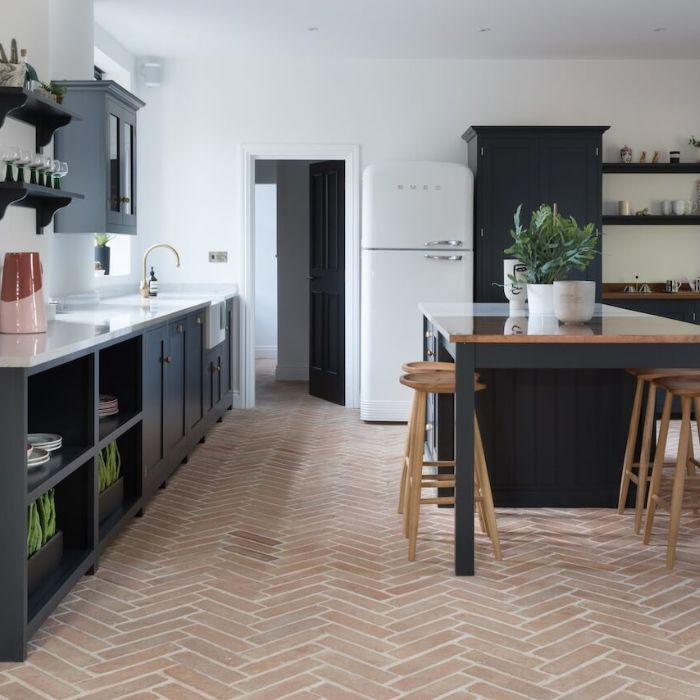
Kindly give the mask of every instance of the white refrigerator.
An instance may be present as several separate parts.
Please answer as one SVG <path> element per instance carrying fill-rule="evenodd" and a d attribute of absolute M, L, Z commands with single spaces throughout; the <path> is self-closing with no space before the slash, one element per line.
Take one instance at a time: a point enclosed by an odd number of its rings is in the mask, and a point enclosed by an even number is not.
<path fill-rule="evenodd" d="M 422 317 L 418 309 L 419 302 L 471 302 L 473 285 L 473 175 L 465 165 L 442 162 L 402 162 L 398 161 L 368 166 L 364 171 L 362 181 L 361 374 L 361 418 L 366 421 L 407 421 L 410 404 L 410 391 L 399 383 L 400 367 L 403 362 L 423 359 Z"/>

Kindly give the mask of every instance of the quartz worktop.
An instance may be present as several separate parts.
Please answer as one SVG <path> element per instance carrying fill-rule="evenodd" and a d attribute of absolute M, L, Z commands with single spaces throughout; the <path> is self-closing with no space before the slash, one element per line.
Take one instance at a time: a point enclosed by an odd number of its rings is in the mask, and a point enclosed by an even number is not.
<path fill-rule="evenodd" d="M 29 368 L 64 357 L 73 353 L 93 348 L 110 341 L 167 321 L 208 306 L 212 303 L 237 296 L 237 289 L 233 284 L 214 293 L 207 291 L 198 292 L 191 288 L 184 292 L 168 292 L 152 298 L 143 298 L 137 293 L 103 299 L 97 303 L 83 306 L 56 315 L 56 320 L 49 321 L 47 333 L 27 334 L 0 334 L 0 368 Z"/>
<path fill-rule="evenodd" d="M 439 332 L 445 336 L 449 342 L 480 343 L 570 343 L 578 344 L 595 343 L 700 343 L 700 326 L 651 315 L 605 305 L 597 304 L 592 320 L 586 324 L 574 325 L 562 324 L 553 316 L 510 315 L 508 303 L 422 303 L 419 309 Z"/>

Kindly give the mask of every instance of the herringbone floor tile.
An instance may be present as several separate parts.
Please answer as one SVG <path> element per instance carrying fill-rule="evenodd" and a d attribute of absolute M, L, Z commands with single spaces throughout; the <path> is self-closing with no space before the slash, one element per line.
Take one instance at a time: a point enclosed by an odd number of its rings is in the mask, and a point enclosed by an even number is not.
<path fill-rule="evenodd" d="M 361 424 L 357 413 L 308 397 L 304 385 L 274 382 L 264 364 L 257 410 L 229 414 L 167 486 L 109 550 L 97 575 L 83 580 L 35 636 L 27 663 L 0 665 L 0 697 L 10 700 L 43 698 L 222 699 L 469 698 L 507 699 L 700 698 L 700 517 L 686 515 L 674 573 L 665 570 L 665 521 L 661 516 L 653 544 L 645 548 L 631 530 L 631 517 L 604 510 L 499 510 L 504 560 L 495 563 L 485 538 L 478 536 L 478 577 L 456 579 L 451 572 L 451 512 L 426 508 L 421 522 L 418 562 L 408 563 L 395 502 L 404 426 Z"/>

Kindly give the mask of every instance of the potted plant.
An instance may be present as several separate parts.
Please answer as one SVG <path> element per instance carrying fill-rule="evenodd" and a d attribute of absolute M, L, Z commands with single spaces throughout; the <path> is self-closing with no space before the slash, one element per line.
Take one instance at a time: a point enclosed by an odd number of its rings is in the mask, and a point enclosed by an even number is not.
<path fill-rule="evenodd" d="M 695 147 L 696 155 L 696 162 L 700 162 L 700 140 L 694 138 L 696 137 L 692 136 L 691 136 L 688 142 L 688 143 L 694 147 Z"/>
<path fill-rule="evenodd" d="M 107 234 L 94 233 L 94 237 L 96 245 L 94 251 L 94 261 L 100 264 L 100 269 L 104 270 L 104 275 L 109 275 L 110 265 L 110 250 L 107 244 L 115 237 L 111 235 Z"/>
<path fill-rule="evenodd" d="M 63 532 L 56 530 L 55 490 L 51 488 L 28 507 L 27 546 L 27 577 L 28 594 L 32 594 L 49 574 L 59 566 L 63 553 Z"/>
<path fill-rule="evenodd" d="M 503 252 L 516 258 L 527 268 L 522 277 L 527 284 L 527 295 L 530 314 L 554 314 L 554 296 L 553 283 L 566 279 L 571 270 L 585 270 L 595 256 L 599 236 L 591 222 L 581 229 L 573 217 L 563 217 L 557 210 L 556 204 L 552 207 L 543 203 L 532 215 L 528 227 L 522 227 L 520 220 L 522 205 L 518 206 L 514 218 L 514 227 L 511 233 L 513 244 Z M 512 278 L 512 282 L 517 283 L 520 279 Z M 585 282 L 574 284 L 593 285 Z"/>
<path fill-rule="evenodd" d="M 66 88 L 53 82 L 47 83 L 42 82 L 41 85 L 43 89 L 47 91 L 54 101 L 58 104 L 62 104 L 64 95 L 66 94 Z"/>
<path fill-rule="evenodd" d="M 98 481 L 99 503 L 99 522 L 102 523 L 121 507 L 124 499 L 124 486 L 123 479 L 120 474 L 121 459 L 116 440 L 101 450 L 98 455 Z"/>

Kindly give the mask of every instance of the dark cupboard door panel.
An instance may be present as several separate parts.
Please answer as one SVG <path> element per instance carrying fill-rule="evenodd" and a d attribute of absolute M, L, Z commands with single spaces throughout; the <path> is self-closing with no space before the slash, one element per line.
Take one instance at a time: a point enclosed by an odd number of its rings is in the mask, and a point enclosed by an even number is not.
<path fill-rule="evenodd" d="M 475 232 L 475 300 L 481 302 L 504 302 L 503 290 L 493 284 L 502 284 L 504 251 L 511 243 L 510 232 L 513 226 L 513 217 L 518 205 L 523 204 L 521 221 L 529 220 L 531 211 L 539 205 L 537 198 L 537 183 L 533 173 L 537 173 L 537 143 L 532 138 L 504 137 L 496 139 L 483 139 L 480 152 L 476 188 L 477 226 Z"/>
<path fill-rule="evenodd" d="M 204 333 L 203 312 L 199 312 L 188 317 L 187 327 L 186 350 L 186 425 L 189 430 L 197 425 L 204 416 Z"/>
<path fill-rule="evenodd" d="M 185 403 L 186 367 L 185 363 L 186 351 L 186 319 L 182 320 L 167 325 L 167 353 L 164 358 L 163 364 L 164 368 L 163 375 L 164 380 L 163 393 L 163 447 L 166 454 L 186 435 L 185 412 Z"/>
<path fill-rule="evenodd" d="M 539 139 L 538 146 L 539 180 L 539 190 L 543 202 L 550 204 L 557 203 L 560 212 L 566 216 L 573 216 L 581 226 L 592 222 L 599 231 L 601 224 L 601 175 L 599 149 L 601 141 L 600 137 L 577 137 L 549 137 Z M 585 272 L 571 271 L 569 279 L 601 280 L 601 262 L 598 256 Z"/>
<path fill-rule="evenodd" d="M 143 464 L 146 471 L 158 463 L 163 458 L 162 432 L 163 420 L 163 398 L 162 394 L 163 380 L 163 359 L 165 336 L 162 328 L 158 328 L 144 334 L 143 347 L 143 418 L 142 422 L 143 438 Z"/>

